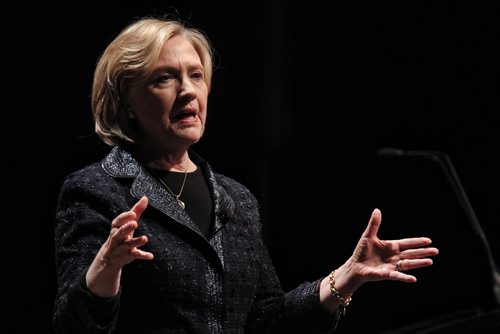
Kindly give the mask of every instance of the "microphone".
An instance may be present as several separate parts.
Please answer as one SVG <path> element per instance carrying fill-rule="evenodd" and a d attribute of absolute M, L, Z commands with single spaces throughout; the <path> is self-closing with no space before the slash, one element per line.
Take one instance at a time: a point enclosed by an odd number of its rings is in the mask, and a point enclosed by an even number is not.
<path fill-rule="evenodd" d="M 470 205 L 466 194 L 461 185 L 461 182 L 449 158 L 446 154 L 439 151 L 431 150 L 405 150 L 389 147 L 382 147 L 377 152 L 377 156 L 384 157 L 412 157 L 425 158 L 434 161 L 439 164 L 455 193 L 461 205 L 470 220 L 469 211 L 473 209 L 467 209 Z"/>
<path fill-rule="evenodd" d="M 500 306 L 500 274 L 497 266 L 495 262 L 489 242 L 471 204 L 456 170 L 449 156 L 443 152 L 432 150 L 405 150 L 388 147 L 384 147 L 377 150 L 377 156 L 384 157 L 414 157 L 430 159 L 438 163 L 455 193 L 461 206 L 464 211 L 473 230 L 479 238 L 485 251 L 492 275 L 493 283 L 493 291 L 496 303 Z"/>
<path fill-rule="evenodd" d="M 442 153 L 438 151 L 426 150 L 405 150 L 394 148 L 388 147 L 384 147 L 377 150 L 377 155 L 383 157 L 390 157 L 394 156 L 403 157 L 422 157 L 430 159 L 439 162 L 439 157 Z"/>

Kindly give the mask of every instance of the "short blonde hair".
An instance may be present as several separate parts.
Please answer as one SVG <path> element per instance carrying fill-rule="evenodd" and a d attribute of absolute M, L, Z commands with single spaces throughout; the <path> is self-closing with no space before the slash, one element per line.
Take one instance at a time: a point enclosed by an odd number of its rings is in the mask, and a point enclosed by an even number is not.
<path fill-rule="evenodd" d="M 157 61 L 163 46 L 172 37 L 180 35 L 190 41 L 200 58 L 205 71 L 204 79 L 210 92 L 213 67 L 213 49 L 209 40 L 202 31 L 188 26 L 180 21 L 157 18 L 145 17 L 132 23 L 122 30 L 113 41 L 109 44 L 100 57 L 95 69 L 92 90 L 91 103 L 95 125 L 95 130 L 100 139 L 106 144 L 111 146 L 126 143 L 133 144 L 137 135 L 134 130 L 133 121 L 129 116 L 128 95 L 135 84 L 151 74 L 152 68 Z"/>

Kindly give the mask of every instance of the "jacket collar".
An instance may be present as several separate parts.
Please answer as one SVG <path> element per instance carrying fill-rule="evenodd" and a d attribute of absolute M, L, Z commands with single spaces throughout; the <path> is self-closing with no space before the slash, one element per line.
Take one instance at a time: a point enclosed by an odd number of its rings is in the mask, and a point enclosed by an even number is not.
<path fill-rule="evenodd" d="M 149 201 L 148 204 L 199 234 L 201 234 L 197 226 L 177 203 L 173 197 L 156 178 L 149 173 L 133 156 L 130 152 L 119 146 L 115 146 L 105 158 L 102 163 L 103 169 L 110 175 L 116 178 L 132 178 L 131 194 L 139 200 L 142 196 L 147 196 Z M 215 233 L 222 228 L 223 224 L 229 220 L 233 213 L 235 205 L 232 199 L 218 183 L 215 174 L 209 164 L 192 150 L 189 153 L 190 157 L 202 171 L 206 179 L 213 200 L 214 210 L 216 218 L 213 233 Z"/>

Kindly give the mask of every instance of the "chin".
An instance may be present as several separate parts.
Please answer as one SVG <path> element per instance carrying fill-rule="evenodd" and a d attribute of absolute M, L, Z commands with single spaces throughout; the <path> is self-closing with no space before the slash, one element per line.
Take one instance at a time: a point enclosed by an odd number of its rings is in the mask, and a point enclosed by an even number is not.
<path fill-rule="evenodd" d="M 193 144 L 198 142 L 202 137 L 203 133 L 197 133 L 196 135 L 192 135 L 186 136 L 184 137 L 186 141 L 188 141 L 192 143 Z"/>

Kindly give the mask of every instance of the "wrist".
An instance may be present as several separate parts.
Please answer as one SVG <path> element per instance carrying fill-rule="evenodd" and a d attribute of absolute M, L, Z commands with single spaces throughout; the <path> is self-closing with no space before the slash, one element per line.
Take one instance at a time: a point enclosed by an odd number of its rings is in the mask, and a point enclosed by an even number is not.
<path fill-rule="evenodd" d="M 118 293 L 120 288 L 121 272 L 121 268 L 112 268 L 101 265 L 94 261 L 88 269 L 85 276 L 85 281 L 87 288 L 90 292 L 96 296 L 104 298 L 108 298 L 116 296 Z"/>
<path fill-rule="evenodd" d="M 356 265 L 350 259 L 335 270 L 335 286 L 339 292 L 345 295 L 348 295 L 353 293 L 365 282 L 362 275 L 360 275 Z"/>
<path fill-rule="evenodd" d="M 336 270 L 333 270 L 327 277 L 328 281 L 328 285 L 331 296 L 337 301 L 340 312 L 343 315 L 345 315 L 347 306 L 349 305 L 352 299 L 352 293 L 341 293 L 338 289 L 336 285 Z"/>

